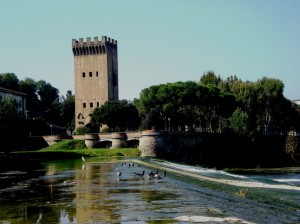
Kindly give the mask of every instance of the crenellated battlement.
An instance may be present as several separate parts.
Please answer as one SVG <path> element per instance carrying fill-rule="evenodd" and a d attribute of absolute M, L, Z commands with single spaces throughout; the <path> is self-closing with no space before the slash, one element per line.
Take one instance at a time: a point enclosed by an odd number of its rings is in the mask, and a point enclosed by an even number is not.
<path fill-rule="evenodd" d="M 98 37 L 94 37 L 94 38 L 93 42 L 90 37 L 87 37 L 85 42 L 83 38 L 79 38 L 78 40 L 74 39 L 72 39 L 72 47 L 73 55 L 75 56 L 90 55 L 101 54 L 105 54 L 108 46 L 117 47 L 117 40 L 112 39 L 106 36 L 102 36 L 101 40 L 98 40 Z"/>

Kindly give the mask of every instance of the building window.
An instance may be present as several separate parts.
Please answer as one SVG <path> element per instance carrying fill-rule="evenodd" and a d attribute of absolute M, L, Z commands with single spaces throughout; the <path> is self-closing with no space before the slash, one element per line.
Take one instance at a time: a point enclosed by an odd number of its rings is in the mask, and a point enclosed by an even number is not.
<path fill-rule="evenodd" d="M 89 77 L 92 77 L 92 72 L 89 72 Z"/>
<path fill-rule="evenodd" d="M 98 101 L 97 103 L 97 107 L 101 106 L 100 105 Z"/>
<path fill-rule="evenodd" d="M 93 108 L 93 104 L 94 103 L 90 102 L 90 107 Z"/>
<path fill-rule="evenodd" d="M 85 76 L 85 72 L 83 72 L 82 75 L 83 79 Z"/>
<path fill-rule="evenodd" d="M 86 108 L 86 103 L 83 103 L 83 108 Z"/>
<path fill-rule="evenodd" d="M 97 70 L 96 72 L 96 76 L 97 78 L 99 74 Z"/>

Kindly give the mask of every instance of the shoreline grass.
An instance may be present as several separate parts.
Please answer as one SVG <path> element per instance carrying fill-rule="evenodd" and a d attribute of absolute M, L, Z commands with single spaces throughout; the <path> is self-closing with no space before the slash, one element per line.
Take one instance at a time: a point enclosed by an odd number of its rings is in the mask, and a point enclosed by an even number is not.
<path fill-rule="evenodd" d="M 90 157 L 140 157 L 140 150 L 137 148 L 113 148 L 115 149 L 107 148 L 95 148 L 91 149 L 86 147 L 83 140 L 64 140 L 62 141 L 42 149 L 34 151 L 19 151 L 7 153 L 0 154 L 0 160 L 31 159 L 64 159 L 81 158 L 81 156 Z"/>

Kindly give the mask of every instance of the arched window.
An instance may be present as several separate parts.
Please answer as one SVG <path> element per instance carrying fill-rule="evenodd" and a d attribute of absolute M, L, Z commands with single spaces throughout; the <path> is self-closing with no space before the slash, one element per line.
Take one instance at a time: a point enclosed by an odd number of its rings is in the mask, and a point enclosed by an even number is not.
<path fill-rule="evenodd" d="M 83 117 L 82 113 L 79 113 L 77 117 L 79 119 L 84 119 L 84 115 Z"/>

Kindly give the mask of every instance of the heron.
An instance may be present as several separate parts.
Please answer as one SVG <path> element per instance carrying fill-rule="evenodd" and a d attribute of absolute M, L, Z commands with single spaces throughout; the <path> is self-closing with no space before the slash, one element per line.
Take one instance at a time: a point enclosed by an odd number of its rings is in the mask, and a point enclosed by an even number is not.
<path fill-rule="evenodd" d="M 85 163 L 86 161 L 84 157 L 83 156 L 81 157 L 83 162 Z"/>

